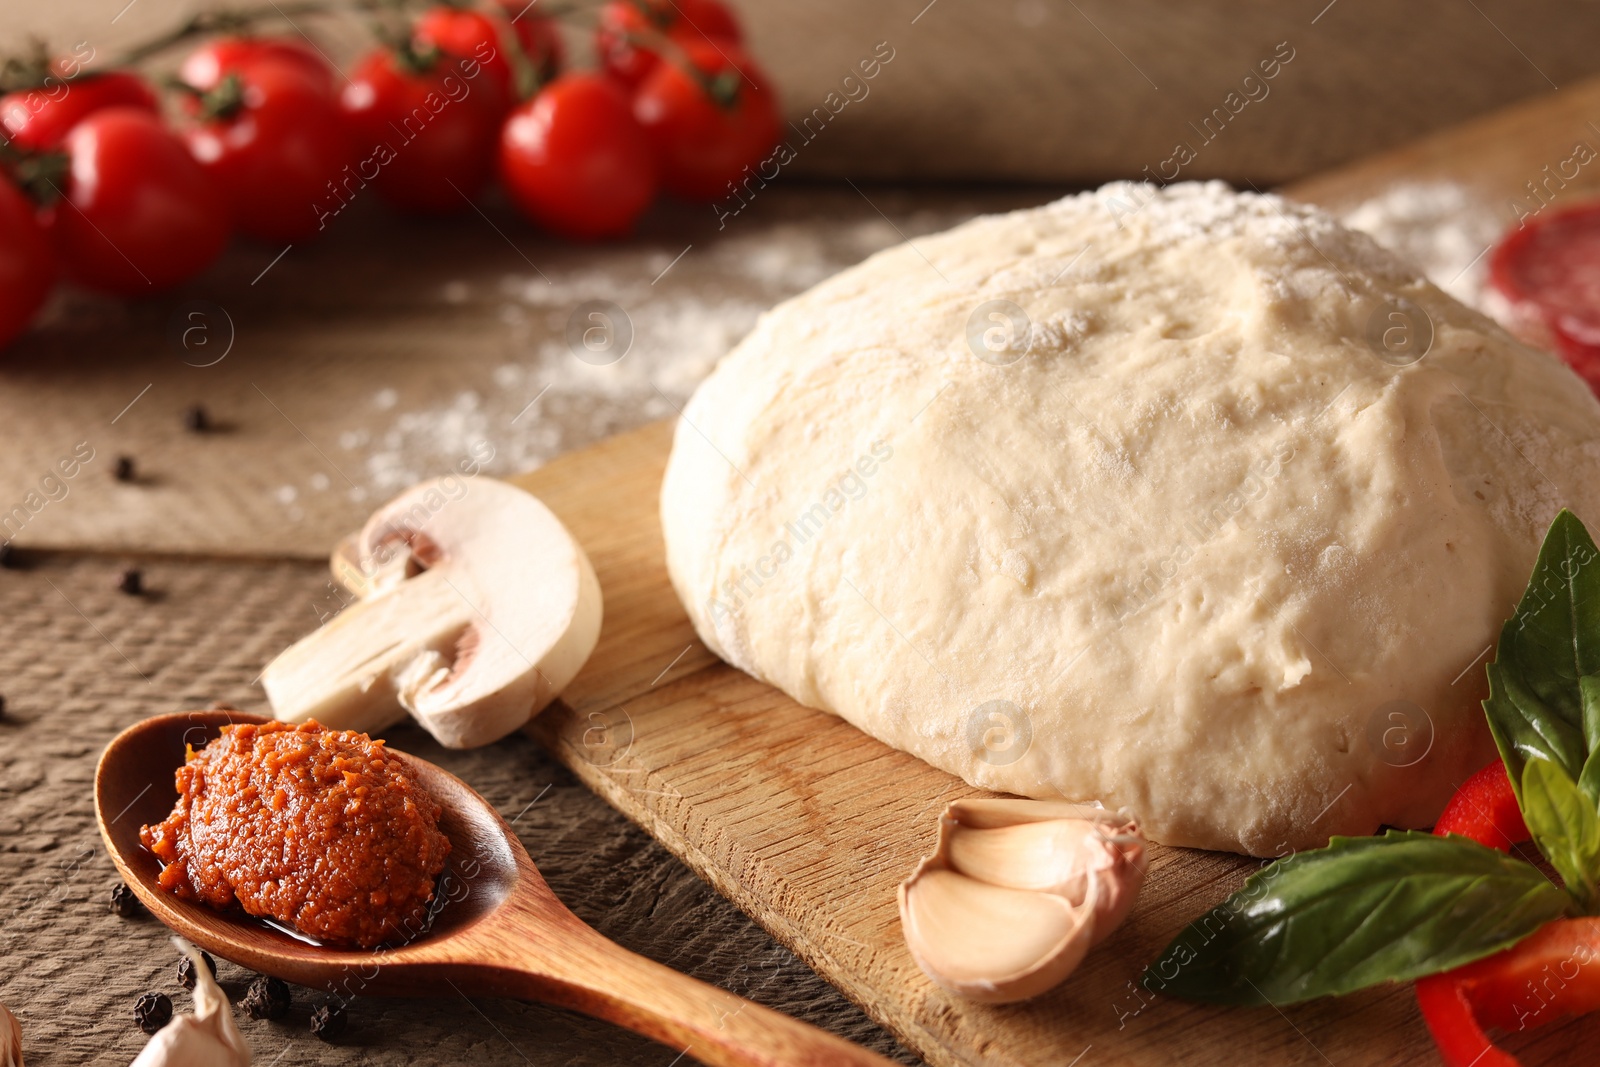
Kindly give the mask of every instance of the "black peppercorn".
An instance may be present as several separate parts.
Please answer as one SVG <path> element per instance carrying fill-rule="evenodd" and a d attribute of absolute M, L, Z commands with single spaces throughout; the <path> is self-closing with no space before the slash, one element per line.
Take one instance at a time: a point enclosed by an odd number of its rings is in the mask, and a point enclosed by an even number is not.
<path fill-rule="evenodd" d="M 251 982 L 241 1003 L 244 1010 L 253 1019 L 280 1019 L 289 1011 L 291 996 L 288 985 L 278 978 L 262 975 Z"/>
<path fill-rule="evenodd" d="M 142 906 L 132 890 L 125 883 L 118 882 L 113 888 L 110 895 L 110 911 L 123 918 L 134 918 L 142 911 Z"/>
<path fill-rule="evenodd" d="M 314 1010 L 310 1018 L 310 1032 L 325 1042 L 331 1042 L 342 1035 L 347 1026 L 346 1005 L 331 1001 Z"/>
<path fill-rule="evenodd" d="M 131 457 L 124 455 L 117 458 L 113 472 L 114 478 L 120 482 L 133 482 L 136 477 L 136 471 L 134 461 Z"/>
<path fill-rule="evenodd" d="M 147 1034 L 154 1034 L 170 1022 L 173 1014 L 173 1006 L 169 997 L 159 992 L 151 992 L 143 995 L 137 1000 L 134 1011 L 135 1020 L 139 1028 Z"/>
<path fill-rule="evenodd" d="M 209 430 L 211 425 L 206 411 L 203 406 L 196 404 L 187 409 L 184 418 L 184 425 L 188 431 L 196 433 L 203 433 Z"/>
<path fill-rule="evenodd" d="M 186 956 L 179 961 L 177 971 L 177 980 L 182 987 L 188 990 L 193 990 L 197 983 L 196 969 L 192 959 Z M 217 969 L 215 961 L 209 954 L 202 951 L 201 956 L 213 979 L 217 976 Z"/>
<path fill-rule="evenodd" d="M 129 568 L 124 570 L 119 581 L 118 588 L 122 593 L 132 596 L 139 596 L 143 591 L 142 572 L 137 568 Z"/>

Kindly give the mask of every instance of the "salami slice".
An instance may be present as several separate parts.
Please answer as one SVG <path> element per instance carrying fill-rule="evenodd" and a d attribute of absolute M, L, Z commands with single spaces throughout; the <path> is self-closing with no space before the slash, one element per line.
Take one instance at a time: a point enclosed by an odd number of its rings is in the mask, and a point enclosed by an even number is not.
<path fill-rule="evenodd" d="M 1573 207 L 1524 224 L 1506 236 L 1491 254 L 1490 283 L 1511 302 L 1519 316 L 1537 321 L 1551 337 L 1554 347 L 1570 366 L 1600 394 L 1600 202 Z"/>

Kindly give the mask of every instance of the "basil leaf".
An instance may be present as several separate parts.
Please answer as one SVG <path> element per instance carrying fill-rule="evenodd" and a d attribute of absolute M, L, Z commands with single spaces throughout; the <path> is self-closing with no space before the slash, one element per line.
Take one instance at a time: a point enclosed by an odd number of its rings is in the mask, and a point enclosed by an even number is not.
<path fill-rule="evenodd" d="M 1284 859 L 1250 877 L 1241 890 L 1185 928 L 1140 980 L 1148 989 L 1198 1001 L 1228 1004 L 1290 1004 L 1321 996 L 1343 994 L 1386 981 L 1402 981 L 1450 969 L 1509 947 L 1571 909 L 1572 898 L 1533 866 L 1463 837 L 1391 830 L 1383 837 L 1333 838 L 1329 847 Z"/>
<path fill-rule="evenodd" d="M 1589 754 L 1579 778 L 1579 787 L 1592 803 L 1600 804 L 1600 754 L 1600 707 L 1600 675 L 1586 675 L 1579 681 L 1583 707 L 1584 732 L 1589 748 Z"/>
<path fill-rule="evenodd" d="M 1495 660 L 1489 665 L 1490 695 L 1484 703 L 1491 729 L 1519 799 L 1524 766 L 1531 759 L 1546 759 L 1564 770 L 1573 781 L 1578 781 L 1596 740 L 1600 740 L 1600 722 L 1585 714 L 1580 679 L 1600 672 L 1600 566 L 1595 566 L 1600 553 L 1579 519 L 1563 509 L 1549 528 L 1526 590 L 1512 618 L 1502 628 Z"/>
<path fill-rule="evenodd" d="M 1595 898 L 1595 877 L 1600 857 L 1600 812 L 1560 768 L 1545 760 L 1530 760 L 1524 770 L 1522 784 L 1522 808 L 1525 821 L 1541 852 L 1562 876 L 1568 891 L 1588 911 Z"/>

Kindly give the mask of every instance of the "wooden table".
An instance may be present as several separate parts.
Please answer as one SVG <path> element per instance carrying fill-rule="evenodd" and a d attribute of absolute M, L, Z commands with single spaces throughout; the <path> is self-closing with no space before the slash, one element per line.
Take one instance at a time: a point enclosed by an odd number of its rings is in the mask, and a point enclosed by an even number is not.
<path fill-rule="evenodd" d="M 0 356 L 0 517 L 23 505 L 21 568 L 0 573 L 0 882 L 0 999 L 19 1014 L 30 1064 L 126 1063 L 144 1040 L 130 1022 L 137 994 L 159 988 L 187 1005 L 171 974 L 177 957 L 154 922 L 116 919 L 104 906 L 113 876 L 93 829 L 89 784 L 96 753 L 117 729 L 144 716 L 220 699 L 259 709 L 259 666 L 337 604 L 320 561 L 333 541 L 406 481 L 437 472 L 483 441 L 496 450 L 489 469 L 510 474 L 606 436 L 671 414 L 698 376 L 767 306 L 879 248 L 982 212 L 1039 203 L 1060 191 L 776 185 L 722 230 L 705 209 L 659 208 L 633 241 L 596 248 L 566 246 L 535 235 L 493 199 L 454 222 L 398 222 L 367 204 L 350 209 L 324 243 L 287 249 L 239 244 L 215 269 L 180 293 L 132 305 L 72 294 L 57 299 L 44 327 Z M 894 1054 L 892 1038 L 525 737 L 476 753 L 442 753 L 417 730 L 400 729 L 394 743 L 437 760 L 475 785 L 510 818 L 558 893 L 586 919 L 628 947 Z M 358 1003 L 344 1043 L 326 1047 L 304 1031 L 315 997 L 301 993 L 286 1023 L 244 1023 L 260 1063 L 670 1064 L 673 1053 L 577 1016 L 509 1002 Z M 576 358 L 565 338 L 569 317 L 586 299 L 612 300 L 635 326 L 635 345 L 619 363 L 600 367 Z M 1561 97 L 1570 111 L 1558 129 L 1505 118 L 1493 132 L 1531 159 L 1565 147 L 1600 106 L 1594 87 Z M 1480 159 L 1481 196 L 1509 196 L 1521 183 L 1519 164 Z M 45 479 L 80 442 L 95 455 L 70 482 Z M 142 567 L 148 595 L 128 598 L 114 588 L 125 566 Z M 1452 156 L 1437 144 L 1412 149 L 1408 165 L 1442 169 Z M 1393 159 L 1353 173 L 1373 191 L 1396 172 Z M 215 430 L 186 431 L 185 411 L 202 404 Z M 236 997 L 248 976 L 224 964 L 223 985 Z M 132 482 L 111 477 L 122 455 L 134 461 Z"/>
<path fill-rule="evenodd" d="M 399 223 L 375 209 L 351 215 L 326 242 L 271 261 L 277 250 L 243 246 L 186 292 L 140 305 L 64 297 L 48 325 L 0 357 L 0 501 L 23 504 L 60 457 L 87 441 L 95 457 L 20 530 L 20 568 L 0 572 L 0 915 L 0 999 L 22 1019 L 29 1064 L 128 1063 L 143 1042 L 130 1013 L 139 993 L 161 989 L 187 1008 L 162 927 L 110 916 L 105 901 L 115 877 L 94 830 L 89 785 L 97 752 L 123 726 L 152 714 L 223 700 L 258 710 L 265 704 L 254 678 L 268 658 L 339 605 L 326 580 L 326 550 L 405 480 L 446 468 L 478 440 L 495 446 L 491 469 L 510 474 L 602 436 L 669 415 L 690 389 L 689 370 L 720 355 L 762 308 L 876 249 L 979 212 L 1038 202 L 1047 192 L 856 192 L 846 187 L 781 189 L 723 233 L 709 233 L 699 212 L 661 210 L 634 241 L 597 248 L 565 247 L 533 235 L 501 206 L 453 223 Z M 438 761 L 479 788 L 510 819 L 557 892 L 587 921 L 636 951 L 916 1063 L 840 994 L 525 737 L 472 753 L 446 753 L 416 729 L 399 729 L 393 743 Z M 346 1042 L 324 1046 L 305 1029 L 317 997 L 302 990 L 287 1022 L 242 1022 L 261 1064 L 458 1062 L 555 1065 L 669 1064 L 674 1053 L 602 1024 L 550 1009 L 504 1001 L 358 1002 Z M 637 328 L 634 350 L 612 367 L 585 365 L 565 347 L 565 322 L 573 307 L 592 296 L 623 303 Z M 234 347 L 213 366 L 222 316 L 180 321 L 210 331 L 205 344 L 174 344 L 169 327 L 197 299 L 223 306 L 234 325 Z M 133 599 L 115 589 L 126 566 L 141 566 L 149 594 Z M 200 403 L 219 428 L 200 435 L 184 429 L 185 410 Z M 224 963 L 223 986 L 237 999 L 250 976 Z M 119 454 L 136 462 L 134 483 L 112 477 Z"/>

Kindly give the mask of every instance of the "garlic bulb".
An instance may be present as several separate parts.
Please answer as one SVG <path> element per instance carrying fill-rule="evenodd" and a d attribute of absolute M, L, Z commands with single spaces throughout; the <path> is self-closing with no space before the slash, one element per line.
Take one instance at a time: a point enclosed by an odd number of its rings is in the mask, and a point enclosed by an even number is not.
<path fill-rule="evenodd" d="M 194 990 L 195 1014 L 176 1017 L 150 1039 L 130 1067 L 250 1067 L 252 1056 L 235 1022 L 226 997 L 218 986 L 198 950 L 180 939 L 173 938 L 174 943 L 194 963 L 195 985 Z"/>
<path fill-rule="evenodd" d="M 14 1016 L 4 1005 L 0 1003 L 0 1067 L 23 1067 L 20 1025 Z"/>
<path fill-rule="evenodd" d="M 956 801 L 941 816 L 937 848 L 900 888 L 899 901 L 903 932 L 914 959 L 933 981 L 952 992 L 986 1003 L 1006 1003 L 1031 998 L 1059 984 L 1079 965 L 1090 947 L 1114 930 L 1131 910 L 1146 870 L 1145 846 L 1135 819 L 1099 808 L 1054 801 L 999 798 Z"/>

